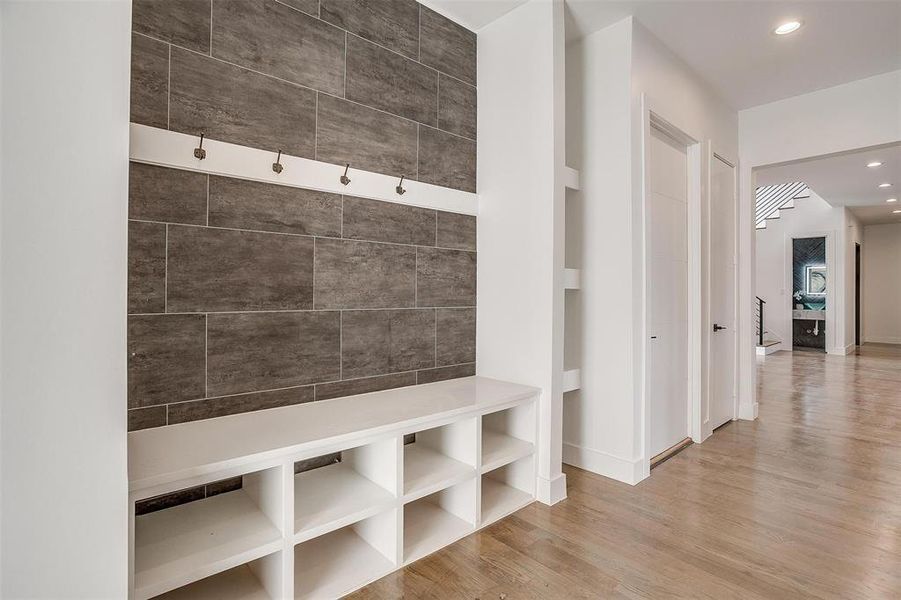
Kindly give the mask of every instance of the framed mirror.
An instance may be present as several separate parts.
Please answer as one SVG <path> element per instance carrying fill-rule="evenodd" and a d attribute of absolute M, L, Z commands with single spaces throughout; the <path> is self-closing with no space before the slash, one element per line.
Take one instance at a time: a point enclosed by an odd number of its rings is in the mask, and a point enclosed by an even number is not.
<path fill-rule="evenodd" d="M 826 266 L 816 266 L 810 265 L 806 267 L 805 276 L 805 294 L 816 296 L 825 296 L 826 292 L 827 278 Z"/>

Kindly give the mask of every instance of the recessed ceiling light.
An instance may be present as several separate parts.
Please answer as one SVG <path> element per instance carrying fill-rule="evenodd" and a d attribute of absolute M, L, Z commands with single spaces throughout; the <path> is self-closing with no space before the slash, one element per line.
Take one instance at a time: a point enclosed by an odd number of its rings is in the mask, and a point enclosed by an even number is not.
<path fill-rule="evenodd" d="M 784 35 L 789 34 L 798 30 L 802 25 L 801 21 L 789 21 L 782 24 L 775 28 L 773 32 L 777 35 Z"/>
<path fill-rule="evenodd" d="M 885 182 L 887 183 L 882 183 L 877 186 L 880 188 L 885 188 L 892 187 L 892 185 L 893 184 Z"/>
<path fill-rule="evenodd" d="M 876 168 L 882 166 L 883 163 L 879 161 L 875 161 L 868 163 L 866 166 L 870 168 Z"/>
<path fill-rule="evenodd" d="M 901 213 L 901 210 L 892 210 L 893 214 L 896 214 Z"/>
<path fill-rule="evenodd" d="M 891 203 L 897 202 L 897 198 L 890 198 L 886 200 L 886 202 Z"/>

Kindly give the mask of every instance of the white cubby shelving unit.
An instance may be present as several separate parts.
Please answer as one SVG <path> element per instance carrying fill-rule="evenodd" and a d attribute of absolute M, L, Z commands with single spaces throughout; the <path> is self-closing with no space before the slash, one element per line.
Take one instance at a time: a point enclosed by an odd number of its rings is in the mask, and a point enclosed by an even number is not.
<path fill-rule="evenodd" d="M 480 377 L 467 378 L 247 413 L 129 433 L 130 537 L 130 598 L 245 600 L 293 598 L 337 598 L 435 551 L 531 503 L 535 498 L 538 389 Z M 242 488 L 136 517 L 135 502 L 235 476 L 242 476 Z M 295 462 L 340 452 L 341 462 L 295 474 Z M 416 434 L 414 443 L 403 444 L 407 434 Z"/>

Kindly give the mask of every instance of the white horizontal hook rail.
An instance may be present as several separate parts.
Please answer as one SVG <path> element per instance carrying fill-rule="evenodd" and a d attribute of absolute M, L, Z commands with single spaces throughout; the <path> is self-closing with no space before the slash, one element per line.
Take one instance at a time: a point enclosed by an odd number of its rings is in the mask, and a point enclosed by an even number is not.
<path fill-rule="evenodd" d="M 236 178 L 360 197 L 425 208 L 474 215 L 478 215 L 478 198 L 477 194 L 406 179 L 404 183 L 405 192 L 402 196 L 397 193 L 397 175 L 387 175 L 354 168 L 352 181 L 346 186 L 339 181 L 346 166 L 282 154 L 279 161 L 283 168 L 281 173 L 273 172 L 272 151 L 224 142 L 204 137 L 203 145 L 206 155 L 203 160 L 195 158 L 194 150 L 197 146 L 197 136 L 131 123 L 130 128 L 130 159 L 137 162 Z"/>

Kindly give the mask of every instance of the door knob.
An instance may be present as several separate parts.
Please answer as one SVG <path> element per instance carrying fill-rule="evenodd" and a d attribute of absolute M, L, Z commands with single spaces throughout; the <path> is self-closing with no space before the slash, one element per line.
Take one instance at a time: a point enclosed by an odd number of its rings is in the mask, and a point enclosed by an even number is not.
<path fill-rule="evenodd" d="M 715 323 L 713 325 L 713 331 L 716 332 L 727 329 L 725 326 L 721 326 Z"/>

